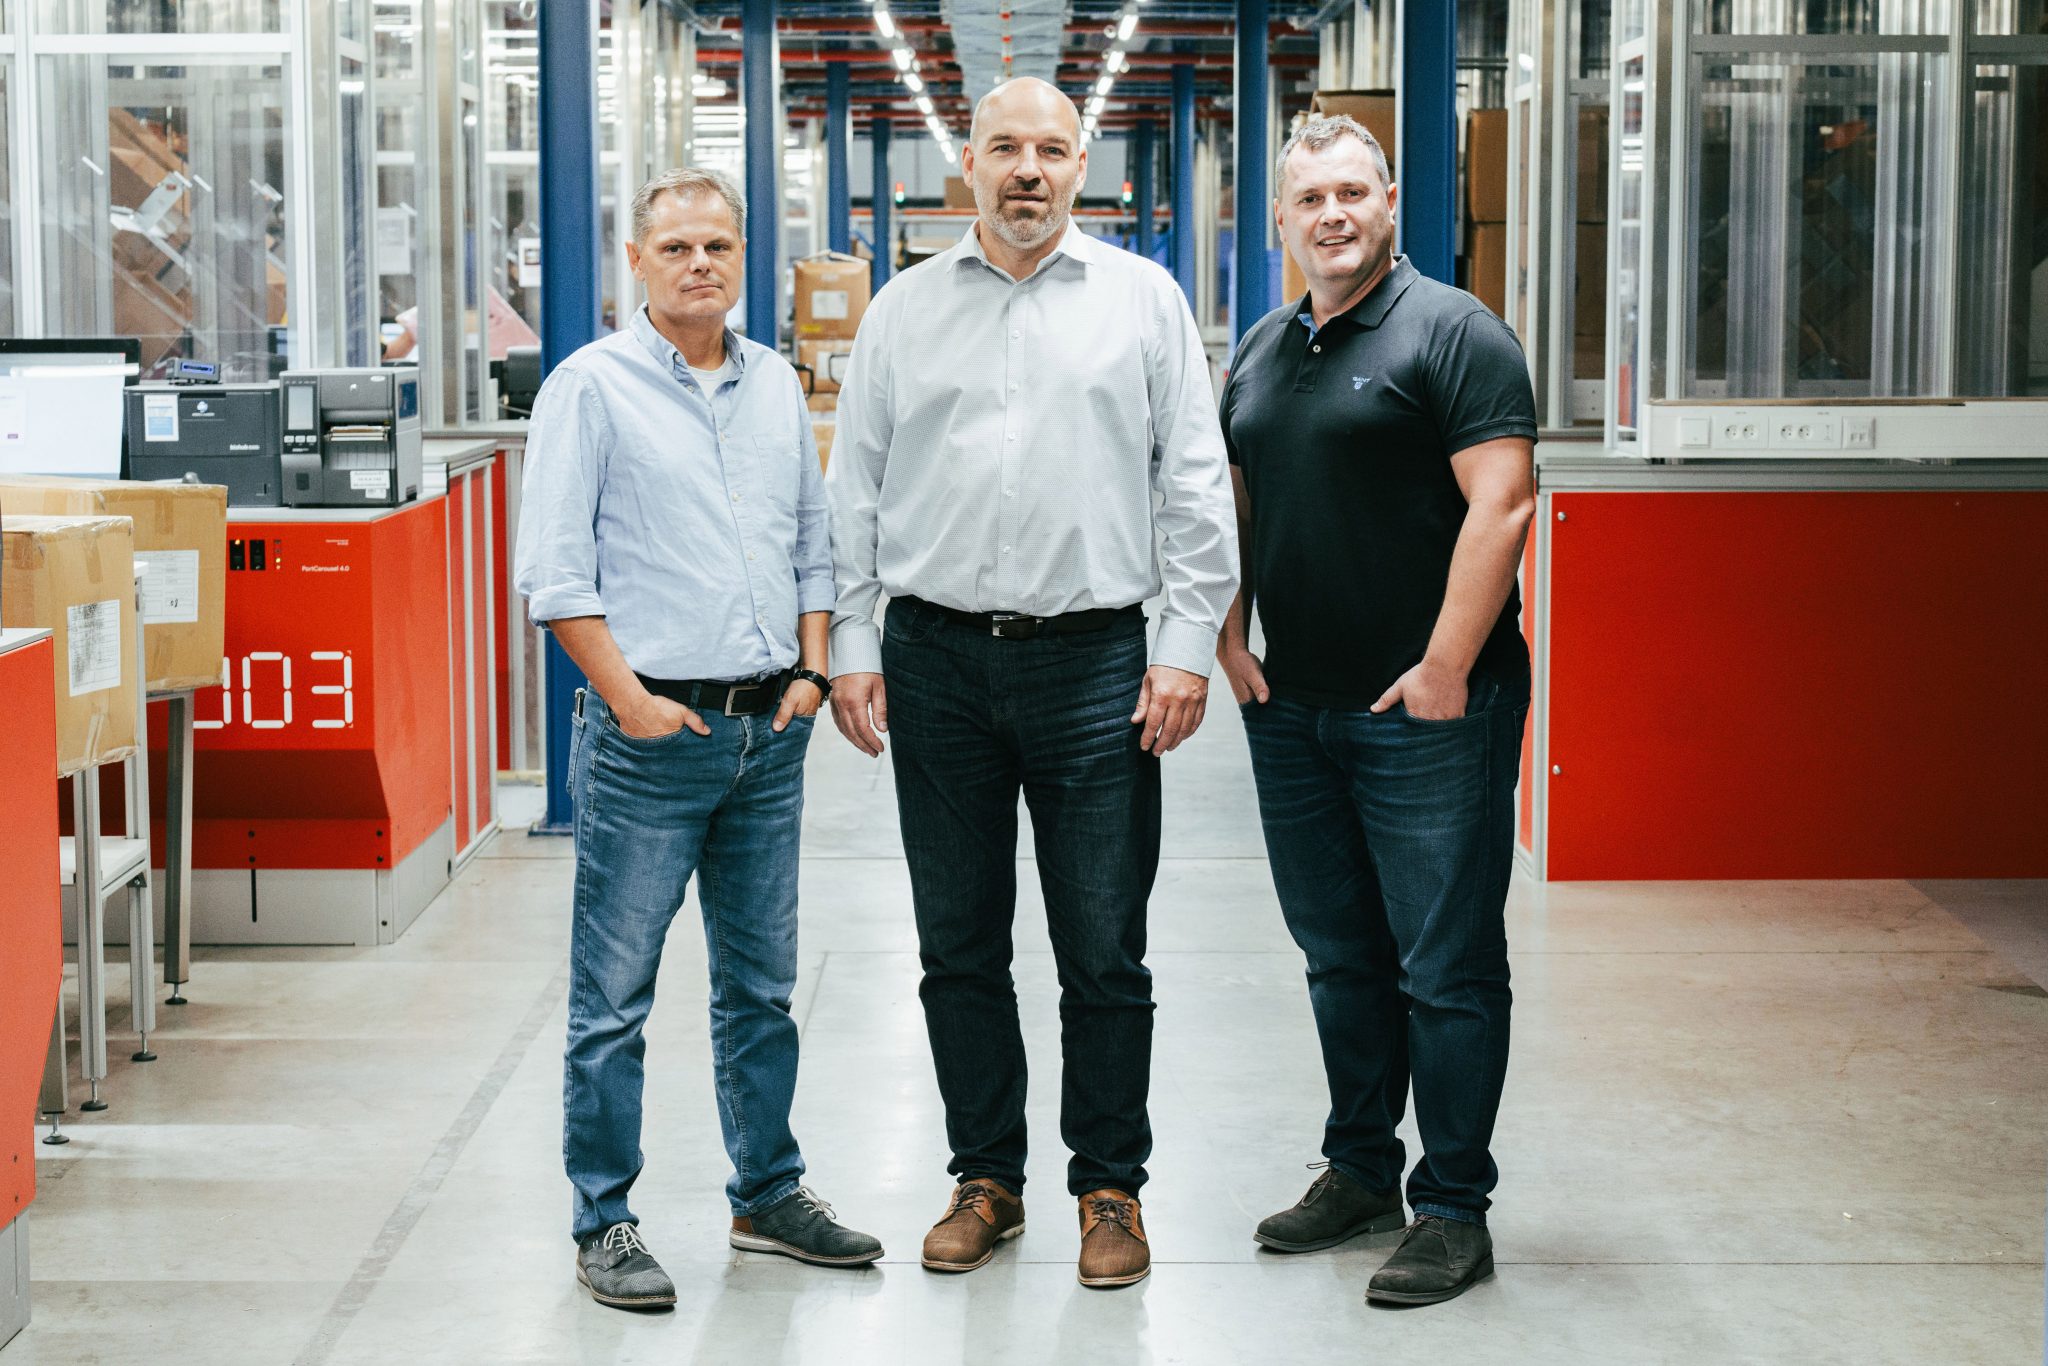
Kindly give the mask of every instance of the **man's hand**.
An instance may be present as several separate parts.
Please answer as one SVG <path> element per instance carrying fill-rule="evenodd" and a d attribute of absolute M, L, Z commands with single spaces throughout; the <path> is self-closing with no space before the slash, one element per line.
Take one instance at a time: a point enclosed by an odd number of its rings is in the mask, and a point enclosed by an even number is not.
<path fill-rule="evenodd" d="M 1385 712 L 1398 702 L 1404 704 L 1410 716 L 1422 720 L 1454 720 L 1464 717 L 1468 694 L 1467 676 L 1435 663 L 1426 658 L 1402 675 L 1369 709 L 1376 714 Z"/>
<path fill-rule="evenodd" d="M 710 736 L 710 728 L 697 713 L 675 701 L 642 690 L 639 696 L 614 709 L 614 715 L 621 730 L 630 737 L 641 739 L 657 739 L 673 735 L 686 728 L 701 736 Z"/>
<path fill-rule="evenodd" d="M 1141 726 L 1141 746 L 1157 756 L 1170 752 L 1197 730 L 1204 716 L 1208 687 L 1208 681 L 1199 675 L 1167 666 L 1155 665 L 1147 669 L 1132 723 Z"/>
<path fill-rule="evenodd" d="M 1219 647 L 1218 658 L 1236 701 L 1241 705 L 1254 699 L 1262 705 L 1270 700 L 1270 690 L 1264 678 L 1262 660 L 1245 647 L 1226 645 Z"/>
<path fill-rule="evenodd" d="M 773 723 L 773 730 L 778 733 L 784 731 L 792 717 L 814 717 L 824 700 L 824 695 L 815 684 L 806 679 L 797 679 L 792 681 L 785 690 Z"/>
<path fill-rule="evenodd" d="M 886 691 L 883 675 L 876 673 L 849 673 L 834 679 L 831 703 L 834 720 L 843 736 L 869 757 L 878 757 L 885 749 L 879 734 L 887 732 L 887 712 Z"/>

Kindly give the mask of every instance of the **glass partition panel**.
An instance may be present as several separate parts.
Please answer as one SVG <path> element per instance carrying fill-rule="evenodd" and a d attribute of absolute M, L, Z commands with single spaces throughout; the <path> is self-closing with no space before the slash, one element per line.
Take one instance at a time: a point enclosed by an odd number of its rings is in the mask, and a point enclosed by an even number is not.
<path fill-rule="evenodd" d="M 340 103 L 341 215 L 343 258 L 338 267 L 343 272 L 344 350 L 345 364 L 358 368 L 375 364 L 382 347 L 373 333 L 375 261 L 366 223 L 375 214 L 365 215 L 363 202 L 371 177 L 371 145 L 367 85 L 363 63 L 350 57 L 340 60 Z"/>
<path fill-rule="evenodd" d="M 107 34 L 208 34 L 282 31 L 286 24 L 284 0 L 38 0 L 39 27 L 45 32 Z"/>
<path fill-rule="evenodd" d="M 1971 94 L 1963 177 L 1956 393 L 1965 396 L 2048 396 L 2048 65 L 1979 66 Z"/>
<path fill-rule="evenodd" d="M 2006 35 L 2048 35 L 2048 0 L 1975 0 L 1975 31 L 1983 34 Z"/>
<path fill-rule="evenodd" d="M 1939 392 L 1941 202 L 1946 166 L 1941 128 L 1947 58 L 1927 51 L 1824 55 L 1708 53 L 1695 57 L 1688 162 L 1693 174 L 1683 390 L 1690 397 L 1794 398 L 1913 397 Z"/>
<path fill-rule="evenodd" d="M 16 302 L 15 237 L 12 188 L 13 164 L 11 142 L 12 125 L 10 117 L 11 71 L 8 64 L 0 63 L 0 334 L 15 335 L 18 331 Z M 0 14 L 5 14 L 6 5 L 0 3 Z"/>
<path fill-rule="evenodd" d="M 132 335 L 141 339 L 144 374 L 160 373 L 178 356 L 213 362 L 232 380 L 262 380 L 283 364 L 287 248 L 287 89 L 282 66 L 233 55 L 192 55 L 159 62 L 92 54 L 70 54 L 40 58 L 45 325 L 58 335 Z"/>
<path fill-rule="evenodd" d="M 1624 58 L 1621 68 L 1618 151 L 1614 193 L 1611 204 L 1612 226 L 1615 361 L 1611 378 L 1611 411 L 1614 441 L 1634 439 L 1641 393 L 1638 341 L 1644 292 L 1640 274 L 1644 226 L 1646 158 L 1645 139 L 1645 62 L 1641 55 Z"/>
<path fill-rule="evenodd" d="M 1954 0 L 1693 0 L 1694 33 L 1767 35 L 1942 34 L 1951 30 L 1954 13 Z"/>

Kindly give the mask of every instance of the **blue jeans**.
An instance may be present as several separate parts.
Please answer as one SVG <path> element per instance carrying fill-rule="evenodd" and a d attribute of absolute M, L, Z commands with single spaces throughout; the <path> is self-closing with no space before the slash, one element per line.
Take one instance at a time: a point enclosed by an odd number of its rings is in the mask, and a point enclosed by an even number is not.
<path fill-rule="evenodd" d="M 1158 760 L 1141 749 L 1139 728 L 1131 723 L 1146 667 L 1146 631 L 1139 615 L 1098 631 L 1005 641 L 899 600 L 889 606 L 882 637 L 896 786 L 924 973 L 920 989 L 957 1178 L 991 1177 L 1016 1192 L 1024 1185 L 1026 1066 L 1011 968 L 1020 790 L 1029 809 L 1061 996 L 1063 1070 L 1061 1116 L 1071 1194 L 1114 1187 L 1136 1195 L 1145 1182 L 1151 1139 L 1147 1110 L 1153 1005 L 1145 953 L 1147 904 L 1158 865 L 1161 802 Z"/>
<path fill-rule="evenodd" d="M 626 1199 L 645 1162 L 640 1147 L 646 1020 L 651 1010 L 663 941 L 693 875 L 698 875 L 708 957 L 715 1090 L 725 1145 L 734 1169 L 726 1190 L 734 1215 L 750 1215 L 794 1193 L 805 1168 L 789 1122 L 798 1062 L 798 1031 L 789 1011 L 796 980 L 798 859 L 804 759 L 814 722 L 800 717 L 778 736 L 769 716 L 735 717 L 706 712 L 709 738 L 687 731 L 649 741 L 626 736 L 594 689 L 581 693 L 570 757 L 576 860 L 564 1098 L 564 1162 L 574 1189 L 573 1234 L 579 1239 L 619 1222 L 636 1223 Z"/>
<path fill-rule="evenodd" d="M 1514 801 L 1529 688 L 1524 679 L 1505 686 L 1475 673 L 1465 717 L 1446 721 L 1417 720 L 1398 705 L 1385 713 L 1323 709 L 1280 699 L 1243 707 L 1272 874 L 1288 929 L 1307 958 L 1307 979 L 1332 1101 L 1321 1151 L 1334 1167 L 1373 1191 L 1399 1189 L 1406 1154 L 1396 1133 L 1412 1082 L 1423 1155 L 1408 1178 L 1407 1197 L 1415 1212 L 1483 1223 L 1498 1173 L 1489 1150 L 1508 1061 L 1510 994 L 1504 908 L 1512 864 Z"/>

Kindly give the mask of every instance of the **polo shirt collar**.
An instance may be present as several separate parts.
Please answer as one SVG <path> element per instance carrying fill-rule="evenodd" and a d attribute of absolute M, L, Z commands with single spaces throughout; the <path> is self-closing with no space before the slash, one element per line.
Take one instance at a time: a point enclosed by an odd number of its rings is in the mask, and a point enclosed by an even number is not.
<path fill-rule="evenodd" d="M 1365 329 L 1376 329 L 1419 274 L 1405 254 L 1395 257 L 1388 273 L 1366 296 L 1344 313 L 1331 318 L 1330 323 L 1347 320 Z M 1311 298 L 1305 293 L 1296 308 L 1297 317 L 1312 335 L 1319 330 L 1314 323 Z"/>
<path fill-rule="evenodd" d="M 1101 244 L 1087 234 L 1070 218 L 1057 247 L 1040 265 L 1034 274 L 1043 273 L 1048 266 L 1064 257 L 1075 261 L 1085 267 L 1098 261 Z M 953 265 L 972 260 L 991 270 L 999 270 L 989 259 L 979 237 L 980 219 L 967 226 L 960 242 L 950 249 Z"/>
<path fill-rule="evenodd" d="M 687 361 L 673 344 L 657 330 L 652 322 L 648 306 L 643 303 L 633 316 L 631 329 L 634 336 L 657 362 L 674 373 L 687 368 Z M 727 359 L 734 364 L 739 374 L 743 376 L 747 365 L 744 348 L 738 335 L 728 326 L 724 331 L 724 347 Z"/>

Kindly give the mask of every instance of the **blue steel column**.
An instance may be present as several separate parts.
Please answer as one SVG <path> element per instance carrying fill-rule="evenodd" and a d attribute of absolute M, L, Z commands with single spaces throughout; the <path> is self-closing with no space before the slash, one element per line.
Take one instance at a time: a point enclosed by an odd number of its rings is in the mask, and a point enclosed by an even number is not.
<path fill-rule="evenodd" d="M 781 231 L 778 166 L 782 139 L 777 107 L 776 44 L 776 0 L 742 0 L 742 90 L 744 105 L 745 190 L 748 207 L 745 290 L 748 337 L 772 348 L 778 347 L 779 291 L 778 239 Z"/>
<path fill-rule="evenodd" d="M 873 157 L 872 229 L 875 256 L 872 267 L 872 289 L 877 292 L 890 280 L 893 255 L 890 239 L 890 213 L 893 189 L 890 166 L 890 145 L 892 121 L 876 117 L 871 126 Z"/>
<path fill-rule="evenodd" d="M 596 112 L 597 0 L 560 0 L 540 7 L 539 52 L 540 211 L 543 270 L 541 289 L 541 336 L 544 373 L 600 334 L 599 148 Z M 586 680 L 550 632 L 544 653 L 543 724 L 546 777 L 546 812 L 535 833 L 569 834 L 574 826 L 567 777 L 575 693 Z"/>
<path fill-rule="evenodd" d="M 1235 296 L 1230 321 L 1233 342 L 1269 310 L 1267 224 L 1270 211 L 1267 162 L 1269 79 L 1268 0 L 1236 0 L 1234 115 L 1234 218 Z"/>
<path fill-rule="evenodd" d="M 845 62 L 827 63 L 827 108 L 825 124 L 827 155 L 827 240 L 830 250 L 845 254 L 851 249 L 849 71 Z"/>
<path fill-rule="evenodd" d="M 1173 166 L 1171 192 L 1172 269 L 1176 279 L 1192 308 L 1196 295 L 1196 228 L 1194 202 L 1195 154 L 1195 73 L 1192 65 L 1184 64 L 1172 67 L 1172 146 Z"/>
<path fill-rule="evenodd" d="M 1402 46 L 1398 116 L 1397 178 L 1400 184 L 1400 246 L 1419 272 L 1445 283 L 1454 283 L 1456 151 L 1455 139 L 1456 51 L 1456 0 L 1411 0 L 1401 6 Z"/>
<path fill-rule="evenodd" d="M 1153 254 L 1155 233 L 1154 214 L 1154 169 L 1153 165 L 1154 127 L 1151 120 L 1143 119 L 1137 123 L 1134 133 L 1134 164 L 1133 168 L 1134 206 L 1137 216 L 1136 248 L 1139 255 L 1149 258 Z"/>

